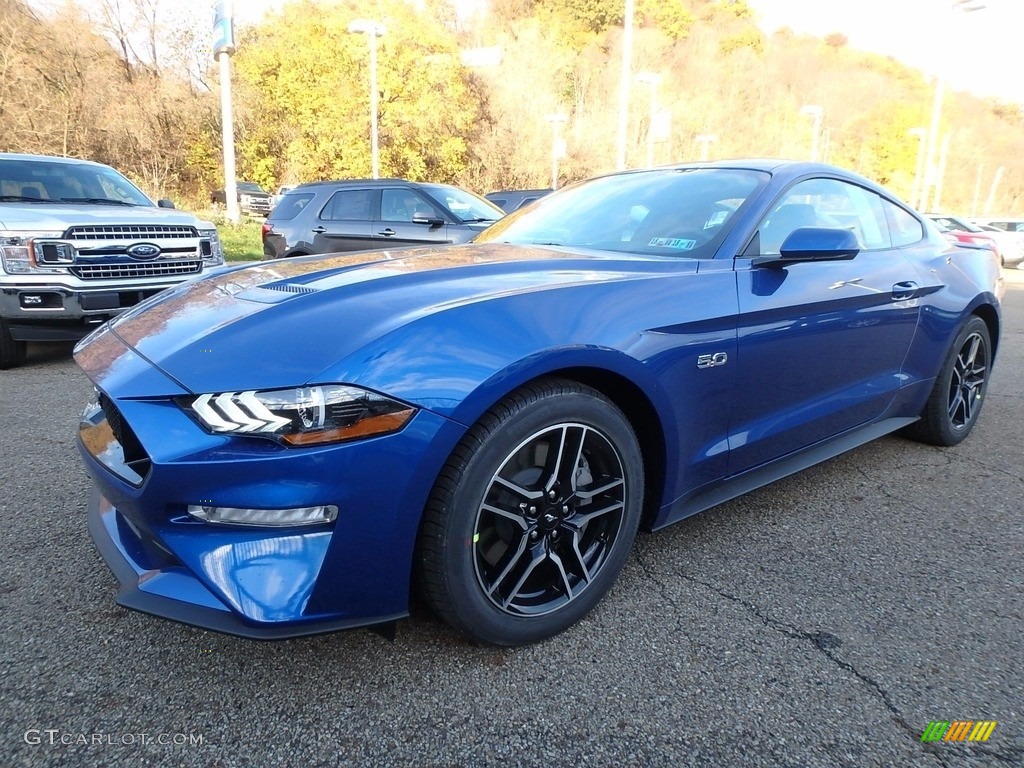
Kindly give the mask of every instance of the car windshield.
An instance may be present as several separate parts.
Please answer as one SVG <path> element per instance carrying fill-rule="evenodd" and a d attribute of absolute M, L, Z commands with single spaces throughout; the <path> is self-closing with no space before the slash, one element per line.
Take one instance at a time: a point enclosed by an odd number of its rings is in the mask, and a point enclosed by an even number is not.
<path fill-rule="evenodd" d="M 237 182 L 237 189 L 241 192 L 245 192 L 267 194 L 257 183 L 251 182 Z"/>
<path fill-rule="evenodd" d="M 980 233 L 985 232 L 978 226 L 957 218 L 946 216 L 938 216 L 932 218 L 939 226 L 941 230 L 945 232 L 954 231 L 962 231 L 974 233 Z"/>
<path fill-rule="evenodd" d="M 713 255 L 731 227 L 736 212 L 767 182 L 769 175 L 763 172 L 733 169 L 691 168 L 687 169 L 661 169 L 608 176 L 576 184 L 540 199 L 530 207 L 499 222 L 476 238 L 476 242 L 499 242 L 592 248 L 601 250 L 677 257 L 708 258 Z"/>
<path fill-rule="evenodd" d="M 107 166 L 55 161 L 1 159 L 0 164 L 0 201 L 24 202 L 28 201 L 147 206 L 152 207 L 153 203 L 137 188 L 121 174 Z"/>
<path fill-rule="evenodd" d="M 424 184 L 423 188 L 433 199 L 442 205 L 463 222 L 494 221 L 502 217 L 504 213 L 501 209 L 486 200 L 460 188 L 437 184 Z"/>

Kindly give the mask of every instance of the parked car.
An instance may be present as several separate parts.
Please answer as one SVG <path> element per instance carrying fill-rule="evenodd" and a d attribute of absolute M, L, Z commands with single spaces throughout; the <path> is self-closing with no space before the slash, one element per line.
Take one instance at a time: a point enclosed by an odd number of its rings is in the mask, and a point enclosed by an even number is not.
<path fill-rule="evenodd" d="M 490 193 L 484 196 L 507 213 L 513 212 L 539 199 L 552 191 L 549 187 L 548 189 L 512 190 L 506 190 Z"/>
<path fill-rule="evenodd" d="M 0 370 L 22 364 L 29 341 L 77 340 L 112 317 L 167 288 L 223 264 L 223 254 L 215 225 L 175 209 L 168 198 L 155 203 L 122 175 L 108 165 L 70 158 L 20 154 L 0 154 Z"/>
<path fill-rule="evenodd" d="M 302 184 L 289 191 L 268 218 L 262 229 L 264 258 L 269 259 L 313 254 L 399 247 L 417 244 L 447 244 L 467 242 L 504 215 L 498 207 L 466 190 L 445 184 L 411 182 L 400 179 L 379 179 L 314 182 Z"/>
<path fill-rule="evenodd" d="M 239 181 L 236 185 L 236 195 L 240 210 L 244 214 L 259 217 L 266 217 L 272 211 L 271 195 L 255 182 Z M 215 190 L 211 196 L 211 203 L 226 205 L 226 195 L 224 190 Z"/>
<path fill-rule="evenodd" d="M 98 389 L 98 400 L 83 413 L 79 447 L 96 487 L 87 513 L 95 543 L 122 583 L 117 601 L 136 610 L 242 636 L 276 638 L 394 621 L 406 615 L 413 583 L 443 619 L 475 639 L 504 646 L 535 642 L 568 628 L 591 610 L 617 579 L 640 525 L 655 530 L 895 430 L 940 447 L 964 441 L 979 419 L 999 342 L 1003 283 L 992 253 L 950 245 L 934 226 L 883 189 L 853 173 L 818 164 L 754 160 L 686 165 L 618 173 L 566 187 L 536 206 L 499 221 L 470 244 L 305 258 L 233 269 L 158 298 L 143 311 L 123 316 L 79 346 L 75 358 Z M 287 198 L 330 200 L 339 188 L 294 190 Z"/>
<path fill-rule="evenodd" d="M 1004 267 L 1014 267 L 1019 269 L 1024 267 L 1024 231 L 1009 231 L 986 224 L 977 225 L 981 231 L 996 240 Z"/>
<path fill-rule="evenodd" d="M 998 255 L 1002 264 L 1007 265 L 1007 257 L 1003 252 L 1002 240 L 997 233 L 988 232 L 962 218 L 951 216 L 947 214 L 934 214 L 926 214 L 950 240 L 957 242 L 989 248 Z"/>
<path fill-rule="evenodd" d="M 971 221 L 980 226 L 992 226 L 1003 231 L 1014 232 L 1024 232 L 1024 218 L 1007 218 L 975 218 Z"/>

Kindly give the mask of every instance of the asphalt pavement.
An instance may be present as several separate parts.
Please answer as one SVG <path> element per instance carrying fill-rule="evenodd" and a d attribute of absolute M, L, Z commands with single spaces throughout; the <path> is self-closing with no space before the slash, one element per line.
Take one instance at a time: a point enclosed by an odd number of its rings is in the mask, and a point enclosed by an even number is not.
<path fill-rule="evenodd" d="M 1024 662 L 1022 417 L 1024 410 L 1024 271 L 1009 272 L 1001 347 L 980 423 L 965 444 L 942 450 L 888 437 L 655 534 L 642 534 L 616 588 L 588 618 L 566 633 L 537 646 L 511 650 L 473 645 L 416 606 L 392 643 L 364 630 L 267 644 L 232 638 L 127 611 L 115 605 L 116 583 L 89 540 L 84 515 L 90 487 L 74 445 L 78 415 L 92 388 L 70 359 L 69 345 L 32 345 L 26 367 L 0 373 L 0 766 L 520 766 L 935 766 L 1024 766 Z M 931 721 L 997 721 L 987 743 L 921 743 Z"/>

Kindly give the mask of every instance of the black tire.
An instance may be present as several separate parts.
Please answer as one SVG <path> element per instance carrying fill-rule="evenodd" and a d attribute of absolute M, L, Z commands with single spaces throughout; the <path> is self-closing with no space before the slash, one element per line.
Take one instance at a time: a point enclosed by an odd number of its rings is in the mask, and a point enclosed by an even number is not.
<path fill-rule="evenodd" d="M 947 355 L 919 421 L 909 427 L 906 431 L 907 436 L 918 441 L 938 446 L 954 446 L 966 438 L 978 420 L 987 390 L 992 361 L 991 340 L 987 325 L 978 316 L 971 316 L 960 329 Z"/>
<path fill-rule="evenodd" d="M 24 362 L 26 355 L 27 342 L 22 341 L 17 341 L 12 338 L 6 320 L 0 317 L 0 370 L 8 369 L 20 366 Z"/>
<path fill-rule="evenodd" d="M 514 392 L 488 411 L 457 446 L 439 477 L 425 511 L 417 551 L 418 585 L 435 611 L 452 626 L 476 640 L 502 646 L 524 645 L 552 637 L 581 619 L 607 592 L 623 567 L 637 532 L 643 500 L 643 469 L 640 448 L 628 420 L 616 406 L 597 391 L 571 381 L 552 379 L 533 383 Z M 559 459 L 569 455 L 572 465 Z"/>

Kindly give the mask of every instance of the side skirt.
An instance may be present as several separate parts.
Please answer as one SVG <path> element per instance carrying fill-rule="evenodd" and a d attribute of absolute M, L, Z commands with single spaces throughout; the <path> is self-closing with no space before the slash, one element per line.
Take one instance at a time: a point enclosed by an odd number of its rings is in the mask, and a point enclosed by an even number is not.
<path fill-rule="evenodd" d="M 832 458 L 916 422 L 918 417 L 887 418 L 858 428 L 743 473 L 726 479 L 710 488 L 700 489 L 693 495 L 682 498 L 663 508 L 651 526 L 651 530 L 657 530 L 807 468 Z"/>

